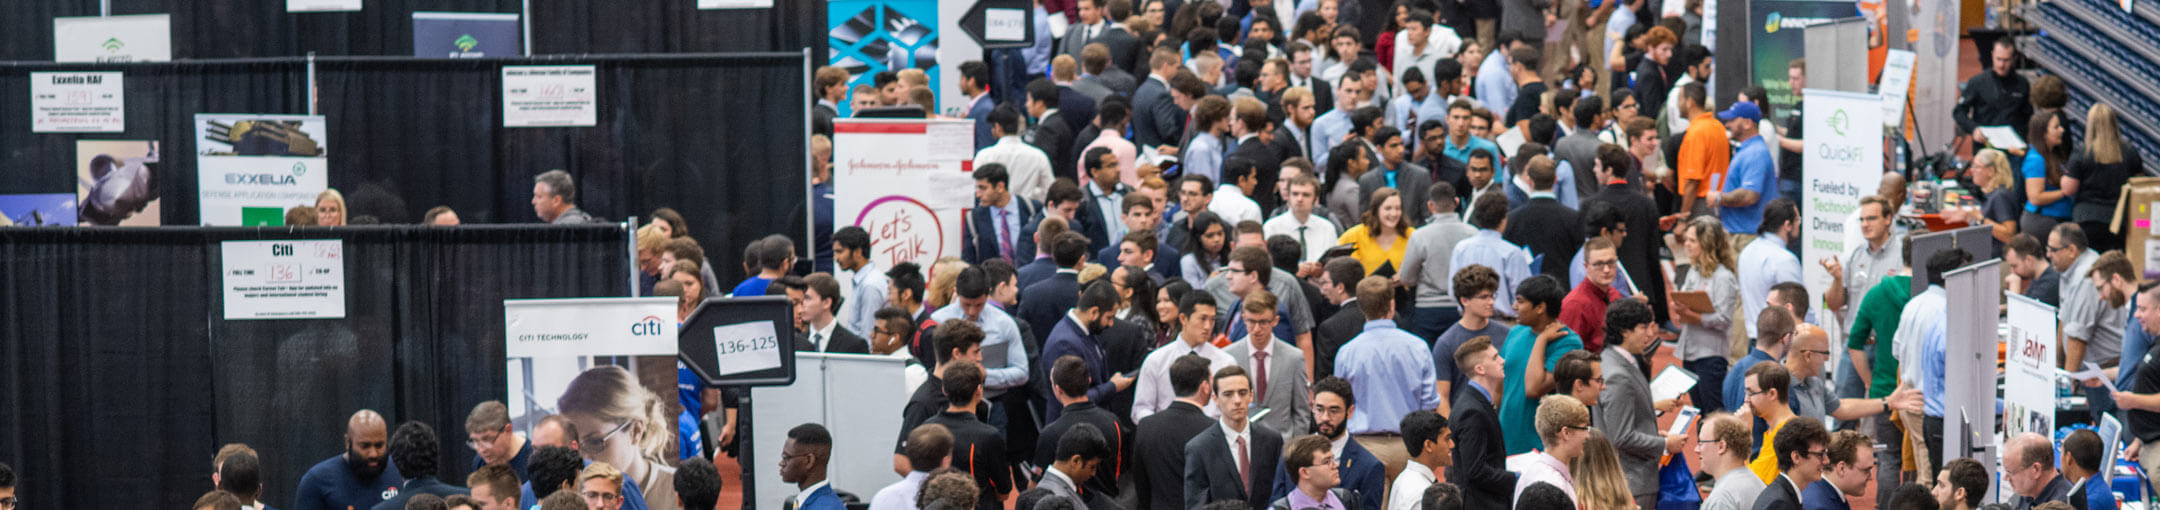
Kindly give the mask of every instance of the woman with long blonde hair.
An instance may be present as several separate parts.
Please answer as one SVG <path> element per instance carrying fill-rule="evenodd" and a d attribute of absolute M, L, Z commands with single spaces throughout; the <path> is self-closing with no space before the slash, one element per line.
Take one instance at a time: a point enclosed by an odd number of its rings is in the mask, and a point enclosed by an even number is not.
<path fill-rule="evenodd" d="M 626 479 L 636 481 L 644 497 L 653 508 L 672 508 L 676 495 L 671 482 L 675 470 L 669 460 L 676 436 L 670 424 L 668 403 L 640 384 L 637 378 L 621 366 L 607 365 L 587 370 L 573 379 L 557 402 L 558 411 L 581 431 L 581 437 L 569 438 L 580 443 L 580 452 L 586 459 L 618 467 Z"/>
<path fill-rule="evenodd" d="M 1669 308 L 1672 321 L 1681 325 L 1678 354 L 1685 368 L 1707 381 L 1722 381 L 1726 375 L 1732 351 L 1728 338 L 1734 325 L 1731 319 L 1740 306 L 1734 256 L 1727 233 L 1716 216 L 1698 216 L 1678 230 L 1678 237 L 1693 270 L 1681 273 L 1680 292 L 1704 292 L 1712 305 L 1713 313 L 1700 313 L 1679 301 Z M 1725 409 L 1721 391 L 1715 384 L 1700 384 L 1690 391 L 1694 404 L 1704 409 Z"/>
<path fill-rule="evenodd" d="M 1603 431 L 1596 427 L 1591 427 L 1580 454 L 1570 461 L 1569 470 L 1581 510 L 1635 510 L 1637 506 L 1621 466 L 1616 452 Z"/>
<path fill-rule="evenodd" d="M 2123 248 L 2123 239 L 2111 229 L 2121 191 L 2131 176 L 2143 173 L 2144 167 L 2141 156 L 2126 144 L 2121 135 L 2117 111 L 2103 103 L 2096 103 L 2089 110 L 2085 133 L 2085 148 L 2069 160 L 2061 182 L 2063 193 L 2071 198 L 2073 205 L 2071 220 L 2080 224 L 2086 233 L 2090 248 L 2101 253 Z"/>
<path fill-rule="evenodd" d="M 948 256 L 936 260 L 931 269 L 924 302 L 927 310 L 935 311 L 944 307 L 954 301 L 957 275 L 969 265 L 959 257 Z"/>

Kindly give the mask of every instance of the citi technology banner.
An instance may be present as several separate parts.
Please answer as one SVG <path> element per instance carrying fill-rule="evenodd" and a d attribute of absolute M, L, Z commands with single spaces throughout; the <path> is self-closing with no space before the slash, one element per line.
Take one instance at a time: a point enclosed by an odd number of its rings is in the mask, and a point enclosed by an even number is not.
<path fill-rule="evenodd" d="M 200 220 L 206 226 L 281 226 L 287 208 L 314 205 L 316 196 L 327 188 L 326 122 L 323 116 L 239 114 L 199 114 L 195 116 L 198 156 L 197 164 Z"/>
<path fill-rule="evenodd" d="M 561 413 L 575 423 L 585 437 L 602 439 L 605 445 L 582 448 L 586 458 L 624 467 L 655 459 L 675 459 L 674 418 L 682 409 L 675 395 L 678 332 L 676 297 L 652 298 L 601 298 L 504 300 L 504 349 L 508 371 L 505 403 L 516 429 L 527 433 L 540 418 Z"/>
<path fill-rule="evenodd" d="M 1804 90 L 1806 101 L 1802 112 L 1806 135 L 1803 155 L 1804 199 L 1801 205 L 1803 217 L 1803 281 L 1812 296 L 1824 296 L 1828 289 L 1831 277 L 1818 261 L 1834 256 L 1842 258 L 1853 249 L 1846 244 L 1845 220 L 1858 210 L 1860 198 L 1877 190 L 1883 171 L 1882 109 L 1878 96 L 1811 88 Z"/>
<path fill-rule="evenodd" d="M 972 124 L 964 120 L 838 119 L 835 126 L 834 155 L 834 226 L 862 226 L 871 235 L 871 259 L 881 267 L 890 267 L 899 262 L 914 262 L 926 268 L 939 257 L 960 255 L 965 210 L 973 205 L 972 154 Z"/>
<path fill-rule="evenodd" d="M 926 72 L 933 91 L 942 91 L 938 86 L 941 72 L 937 64 L 940 34 L 938 28 L 938 2 L 934 0 L 837 0 L 827 3 L 829 49 L 828 64 L 845 69 L 850 73 L 849 86 L 872 83 L 876 72 L 918 68 Z M 852 116 L 850 101 L 842 101 L 838 109 L 842 117 Z"/>
<path fill-rule="evenodd" d="M 1787 69 L 1791 59 L 1804 57 L 1804 29 L 1809 26 L 1860 15 L 1857 5 L 1849 0 L 1754 0 L 1749 3 L 1749 53 L 1752 63 L 1750 80 L 1764 87 L 1770 103 L 1770 112 L 1776 125 L 1783 125 L 1787 117 L 1800 114 L 1792 108 L 1796 101 L 1787 76 Z"/>
<path fill-rule="evenodd" d="M 522 55 L 519 15 L 513 13 L 439 12 L 413 12 L 413 55 L 419 58 L 461 58 L 504 57 Z"/>

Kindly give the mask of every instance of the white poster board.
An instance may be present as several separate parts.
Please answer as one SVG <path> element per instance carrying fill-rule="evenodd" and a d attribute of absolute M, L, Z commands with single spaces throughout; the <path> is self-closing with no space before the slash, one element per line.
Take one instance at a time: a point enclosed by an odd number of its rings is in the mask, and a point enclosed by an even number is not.
<path fill-rule="evenodd" d="M 697 8 L 709 10 L 714 9 L 770 8 L 774 5 L 772 0 L 697 0 Z"/>
<path fill-rule="evenodd" d="M 928 268 L 937 257 L 960 255 L 965 210 L 973 205 L 972 152 L 972 121 L 961 120 L 838 119 L 835 124 L 834 157 L 834 227 L 861 226 L 871 235 L 871 260 L 879 267 L 891 267 L 900 262 L 913 262 Z"/>
<path fill-rule="evenodd" d="M 574 65 L 570 66 L 506 66 L 502 68 L 503 127 L 540 127 L 595 126 L 597 121 L 596 67 L 591 65 Z"/>
<path fill-rule="evenodd" d="M 1811 296 L 1825 296 L 1832 278 L 1819 262 L 1833 256 L 1843 259 L 1851 250 L 1844 240 L 1860 236 L 1845 234 L 1846 219 L 1858 210 L 1861 197 L 1872 194 L 1879 186 L 1882 173 L 1882 147 L 1879 99 L 1874 95 L 1811 88 L 1804 91 L 1803 118 L 1807 135 L 1803 154 L 1804 200 L 1800 205 L 1804 223 L 1802 236 L 1806 241 L 1802 249 L 1803 281 Z"/>
<path fill-rule="evenodd" d="M 1879 80 L 1877 90 L 1882 99 L 1883 113 L 1883 125 L 1887 127 L 1897 127 L 1901 125 L 1906 109 L 1907 95 L 1911 86 L 1916 56 L 1911 50 L 1891 49 L 1887 51 L 1883 71 Z"/>
<path fill-rule="evenodd" d="M 2001 341 L 1995 318 L 2002 294 L 2001 259 L 1988 259 L 1943 274 L 1944 286 L 1948 296 L 1945 312 L 1952 319 L 1945 322 L 1946 343 L 1942 402 L 1944 417 L 1941 458 L 1946 459 L 1971 457 L 1985 466 L 1996 466 L 2001 452 L 1992 438 L 1996 430 L 1997 359 Z M 1995 501 L 2002 484 L 1995 482 L 1984 500 Z"/>
<path fill-rule="evenodd" d="M 159 62 L 172 60 L 170 16 L 166 14 L 144 14 L 139 15 L 96 17 L 54 17 L 54 46 L 56 62 Z"/>
<path fill-rule="evenodd" d="M 599 298 L 504 300 L 504 351 L 508 368 L 506 405 L 517 429 L 529 433 L 531 425 L 545 416 L 562 413 L 561 402 L 572 400 L 564 397 L 572 382 L 582 376 L 602 377 L 626 372 L 652 396 L 667 404 L 669 423 L 645 424 L 645 431 L 673 435 L 675 414 L 681 411 L 674 388 L 677 345 L 676 297 L 650 298 Z M 643 452 L 650 456 L 672 460 L 673 443 L 661 452 Z M 638 453 L 635 448 L 612 448 L 604 454 L 627 453 Z M 621 460 L 589 458 L 613 463 Z M 584 433 L 596 437 L 607 432 Z"/>
<path fill-rule="evenodd" d="M 121 132 L 125 130 L 123 74 L 119 72 L 33 72 L 31 77 L 32 131 L 43 133 L 70 132 Z"/>
<path fill-rule="evenodd" d="M 345 318 L 345 282 L 341 240 L 279 240 L 275 241 L 228 241 L 221 243 L 222 278 L 225 320 Z"/>
<path fill-rule="evenodd" d="M 297 206 L 314 206 L 318 195 L 327 188 L 328 167 L 326 122 L 323 116 L 231 114 L 199 114 L 195 116 L 198 157 L 197 168 L 200 220 L 204 225 L 225 226 L 283 225 L 284 210 Z"/>
<path fill-rule="evenodd" d="M 2052 437 L 2057 396 L 2055 383 L 2058 372 L 2056 322 L 2056 307 L 2022 295 L 2008 294 L 2008 329 L 2004 386 L 2004 437 L 2014 437 L 2025 432 L 2033 432 Z"/>
<path fill-rule="evenodd" d="M 289 13 L 324 12 L 359 11 L 363 8 L 363 0 L 286 0 L 287 9 Z"/>
<path fill-rule="evenodd" d="M 906 385 L 905 359 L 886 356 L 797 352 L 795 384 L 782 387 L 751 388 L 750 437 L 744 439 L 752 454 L 746 470 L 753 480 L 755 508 L 776 509 L 799 491 L 793 484 L 781 482 L 777 466 L 789 429 L 805 423 L 821 423 L 833 432 L 832 454 L 827 475 L 833 489 L 860 495 L 873 495 L 881 488 L 899 480 L 891 468 L 894 448 L 900 438 L 900 414 L 915 389 Z"/>

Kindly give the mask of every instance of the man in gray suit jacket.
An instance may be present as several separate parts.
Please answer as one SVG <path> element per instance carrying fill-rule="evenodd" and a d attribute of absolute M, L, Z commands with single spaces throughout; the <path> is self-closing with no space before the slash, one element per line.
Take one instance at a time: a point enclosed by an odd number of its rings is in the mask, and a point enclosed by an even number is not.
<path fill-rule="evenodd" d="M 1304 354 L 1294 345 L 1272 338 L 1272 329 L 1280 319 L 1277 309 L 1277 299 L 1273 294 L 1262 291 L 1247 296 L 1239 312 L 1249 335 L 1225 349 L 1226 353 L 1252 375 L 1254 412 L 1268 411 L 1255 422 L 1271 430 L 1283 433 L 1301 432 L 1312 422 L 1313 414 L 1307 393 L 1308 381 L 1304 372 Z"/>
<path fill-rule="evenodd" d="M 1049 491 L 1052 497 L 1068 499 L 1075 508 L 1089 508 L 1078 487 L 1092 478 L 1110 451 L 1104 435 L 1091 424 L 1078 424 L 1066 430 L 1063 436 L 1057 439 L 1057 451 L 1055 461 L 1045 469 L 1043 477 L 1038 481 L 1037 488 Z"/>
<path fill-rule="evenodd" d="M 1664 453 L 1680 453 L 1686 435 L 1664 435 L 1658 430 L 1657 409 L 1670 409 L 1675 405 L 1671 399 L 1652 403 L 1643 361 L 1656 341 L 1658 330 L 1656 318 L 1648 304 L 1635 298 L 1612 302 L 1606 313 L 1606 331 L 1607 345 L 1601 357 L 1606 386 L 1599 396 L 1597 423 L 1605 431 L 1618 454 L 1631 492 L 1638 504 L 1645 508 L 1656 507 L 1659 486 L 1658 473 L 1659 460 Z"/>
<path fill-rule="evenodd" d="M 1402 212 L 1405 221 L 1412 226 L 1421 226 L 1430 214 L 1428 208 L 1417 205 L 1418 197 L 1426 197 L 1432 182 L 1431 173 L 1427 168 L 1408 160 L 1403 135 L 1393 127 L 1382 127 L 1374 139 L 1379 151 L 1370 170 L 1358 178 L 1361 199 L 1369 200 L 1373 192 L 1382 187 L 1388 187 L 1387 168 L 1395 168 L 1394 186 L 1404 198 Z"/>

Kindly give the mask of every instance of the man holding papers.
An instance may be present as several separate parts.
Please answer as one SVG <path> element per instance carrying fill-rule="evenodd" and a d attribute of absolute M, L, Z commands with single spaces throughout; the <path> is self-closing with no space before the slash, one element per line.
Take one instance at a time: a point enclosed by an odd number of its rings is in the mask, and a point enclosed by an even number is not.
<path fill-rule="evenodd" d="M 1793 343 L 1784 362 L 1793 380 L 1790 389 L 1790 405 L 1794 415 L 1826 421 L 1831 417 L 1841 421 L 1849 421 L 1884 413 L 1893 408 L 1917 412 L 1922 409 L 1922 397 L 1918 389 L 1913 387 L 1902 387 L 1884 398 L 1838 398 L 1823 373 L 1824 363 L 1830 356 L 1826 331 L 1814 325 L 1803 323 L 1798 325 Z"/>
<path fill-rule="evenodd" d="M 1675 409 L 1676 403 L 1671 399 L 1658 400 L 1654 404 L 1647 382 L 1647 360 L 1658 333 L 1657 319 L 1650 306 L 1642 300 L 1627 299 L 1614 302 L 1607 309 L 1604 319 L 1606 346 L 1602 354 L 1606 385 L 1599 398 L 1597 423 L 1607 434 L 1612 445 L 1619 455 L 1630 491 L 1641 509 L 1657 507 L 1659 459 L 1665 454 L 1681 452 L 1687 436 L 1680 434 L 1661 434 L 1657 429 L 1657 412 Z"/>

